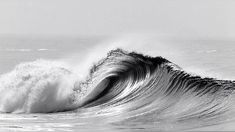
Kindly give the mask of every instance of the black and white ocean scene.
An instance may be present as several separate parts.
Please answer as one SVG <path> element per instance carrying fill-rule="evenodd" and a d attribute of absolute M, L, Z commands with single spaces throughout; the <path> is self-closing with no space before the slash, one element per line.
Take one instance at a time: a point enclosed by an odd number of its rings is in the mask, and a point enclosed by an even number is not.
<path fill-rule="evenodd" d="M 114 1 L 103 0 L 99 1 L 66 0 L 24 0 L 20 1 L 14 0 L 0 2 L 0 131 L 61 131 L 96 132 L 112 132 L 187 131 L 235 131 L 235 97 L 234 93 L 235 89 L 235 28 L 234 24 L 235 18 L 233 14 L 235 2 L 231 1 L 207 0 L 203 1 L 169 0 L 144 1 L 138 0 Z"/>

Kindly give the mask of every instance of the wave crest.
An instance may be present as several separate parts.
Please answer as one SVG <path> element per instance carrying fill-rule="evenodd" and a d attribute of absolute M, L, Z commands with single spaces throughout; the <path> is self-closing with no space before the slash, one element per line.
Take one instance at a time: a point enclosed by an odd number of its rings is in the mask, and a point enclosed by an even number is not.
<path fill-rule="evenodd" d="M 157 122 L 161 121 L 162 125 L 172 122 L 178 122 L 182 123 L 193 122 L 199 120 L 207 124 L 212 124 L 228 117 L 233 110 L 233 93 L 235 85 L 234 81 L 224 80 L 218 80 L 211 78 L 203 78 L 199 76 L 191 75 L 183 71 L 180 67 L 166 59 L 161 57 L 154 57 L 146 56 L 133 52 L 130 53 L 121 49 L 117 49 L 109 52 L 107 56 L 92 67 L 89 74 L 85 80 L 79 80 L 76 74 L 66 67 L 46 61 L 38 61 L 19 65 L 11 72 L 0 77 L 0 112 L 21 112 L 25 113 L 40 112 L 53 112 L 71 110 L 75 110 L 80 113 L 80 116 L 99 116 L 110 115 L 112 122 L 119 121 L 119 122 L 128 120 L 128 123 L 135 122 Z"/>
<path fill-rule="evenodd" d="M 161 57 L 151 57 L 133 52 L 129 53 L 120 49 L 109 51 L 107 57 L 98 62 L 91 70 L 85 86 L 96 90 L 96 94 L 88 97 L 86 101 L 82 106 L 86 109 L 91 109 L 92 113 L 100 113 L 95 116 L 107 115 L 108 114 L 113 116 L 112 120 L 128 120 L 128 122 L 142 122 L 150 119 L 152 123 L 161 121 L 165 123 L 169 121 L 174 122 L 193 121 L 197 120 L 216 123 L 214 121 L 219 119 L 222 120 L 231 108 L 233 101 L 231 100 L 231 96 L 234 90 L 235 85 L 233 81 L 218 80 L 211 78 L 202 78 L 198 76 L 190 75 L 183 71 L 180 67 Z M 104 87 L 100 88 L 99 86 L 101 83 L 105 83 Z"/>

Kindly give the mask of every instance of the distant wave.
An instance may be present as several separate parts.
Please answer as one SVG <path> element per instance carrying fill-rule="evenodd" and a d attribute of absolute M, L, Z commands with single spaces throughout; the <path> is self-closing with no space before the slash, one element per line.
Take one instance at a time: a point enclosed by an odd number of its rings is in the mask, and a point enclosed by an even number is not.
<path fill-rule="evenodd" d="M 29 49 L 25 48 L 27 49 L 23 48 L 17 49 L 11 48 L 8 48 L 4 49 L 0 49 L 3 51 L 7 51 L 16 52 L 14 51 L 23 52 L 29 52 L 33 50 L 31 49 Z"/>
<path fill-rule="evenodd" d="M 117 49 L 109 52 L 107 56 L 92 67 L 89 74 L 86 79 L 79 78 L 70 68 L 57 63 L 42 60 L 18 65 L 12 72 L 5 74 L 0 77 L 0 112 L 16 113 L 53 112 L 72 110 L 83 113 L 81 116 L 108 116 L 112 117 L 114 123 L 121 123 L 124 119 L 128 125 L 132 122 L 140 122 L 148 124 L 157 123 L 162 126 L 174 122 L 173 128 L 180 124 L 185 128 L 189 127 L 186 123 L 190 123 L 191 127 L 195 126 L 215 124 L 225 120 L 231 114 L 233 105 L 233 94 L 235 86 L 235 82 L 228 80 L 218 80 L 211 78 L 203 78 L 199 76 L 191 75 L 182 70 L 179 66 L 162 57 L 153 57 L 147 56 L 134 52 L 130 53 L 121 49 Z M 193 123 L 200 120 L 201 124 Z M 158 125 L 153 126 L 158 127 Z"/>
<path fill-rule="evenodd" d="M 12 48 L 7 48 L 5 49 L 0 49 L 0 51 L 14 52 L 26 52 L 39 51 L 39 52 L 42 51 L 56 51 L 56 49 L 47 49 L 45 48 L 35 49 L 21 48 L 16 48 L 18 49 Z"/>

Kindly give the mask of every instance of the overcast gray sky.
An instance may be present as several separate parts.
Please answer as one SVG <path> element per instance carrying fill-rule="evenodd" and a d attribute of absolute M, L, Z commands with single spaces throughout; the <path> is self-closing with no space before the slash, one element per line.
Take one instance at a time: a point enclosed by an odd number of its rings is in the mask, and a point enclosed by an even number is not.
<path fill-rule="evenodd" d="M 149 32 L 160 35 L 164 35 L 177 37 L 200 38 L 225 39 L 231 39 L 235 38 L 235 0 L 0 0 L 0 34 L 32 35 L 44 35 L 48 36 L 61 35 L 69 36 L 88 35 L 113 35 L 125 33 L 140 33 Z"/>

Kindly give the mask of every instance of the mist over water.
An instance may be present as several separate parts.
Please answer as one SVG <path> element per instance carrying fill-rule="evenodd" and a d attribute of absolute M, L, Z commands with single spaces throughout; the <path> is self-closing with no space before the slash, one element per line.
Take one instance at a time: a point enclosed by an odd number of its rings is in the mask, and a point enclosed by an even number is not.
<path fill-rule="evenodd" d="M 233 96 L 234 84 L 233 80 L 235 74 L 234 61 L 235 57 L 233 53 L 235 49 L 232 42 L 225 41 L 161 39 L 157 38 L 135 35 L 131 35 L 105 39 L 99 39 L 95 38 L 70 40 L 70 44 L 64 45 L 67 41 L 47 40 L 21 41 L 11 42 L 10 46 L 6 44 L 1 46 L 0 59 L 1 64 L 0 87 L 0 103 L 1 119 L 0 129 L 7 130 L 33 130 L 37 131 L 50 130 L 111 131 L 133 131 L 176 130 L 185 130 L 211 126 L 213 131 L 213 128 L 226 126 L 228 121 L 230 124 L 234 119 L 230 118 L 234 111 L 234 94 Z M 14 121 L 21 118 L 21 122 Z M 21 47 L 17 44 L 22 43 Z"/>

